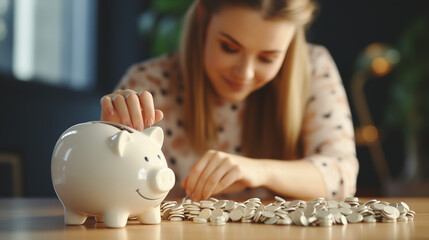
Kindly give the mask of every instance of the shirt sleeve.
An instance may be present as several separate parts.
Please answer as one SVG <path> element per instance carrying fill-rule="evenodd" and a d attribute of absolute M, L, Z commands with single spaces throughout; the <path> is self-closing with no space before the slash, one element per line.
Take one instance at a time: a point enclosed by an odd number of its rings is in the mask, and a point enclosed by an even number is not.
<path fill-rule="evenodd" d="M 303 132 L 303 142 L 304 158 L 314 164 L 322 174 L 327 191 L 327 198 L 332 199 L 338 199 L 342 200 L 346 197 L 355 195 L 356 189 L 356 184 L 359 166 L 356 156 L 356 150 L 354 136 L 354 129 L 351 116 L 350 109 L 343 84 L 337 68 L 330 54 L 324 47 L 318 46 L 310 47 L 310 57 L 313 68 L 311 80 L 304 119 Z"/>

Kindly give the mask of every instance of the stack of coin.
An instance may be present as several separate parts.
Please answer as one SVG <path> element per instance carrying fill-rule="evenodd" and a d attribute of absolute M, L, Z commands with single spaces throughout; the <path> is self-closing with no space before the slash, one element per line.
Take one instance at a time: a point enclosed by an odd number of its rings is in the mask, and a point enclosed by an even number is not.
<path fill-rule="evenodd" d="M 194 217 L 193 220 L 194 223 L 207 223 L 207 219 L 198 217 Z"/>
<path fill-rule="evenodd" d="M 371 208 L 373 209 L 375 219 L 379 222 L 380 222 L 382 218 L 382 214 L 381 213 L 384 208 L 386 205 L 384 203 L 380 202 L 372 205 L 371 204 Z"/>
<path fill-rule="evenodd" d="M 226 220 L 224 216 L 218 216 L 210 218 L 210 221 L 211 225 L 217 226 L 221 226 L 226 224 Z"/>
<path fill-rule="evenodd" d="M 162 203 L 160 207 L 161 214 L 161 218 L 164 220 L 168 220 L 170 215 L 171 209 L 173 207 L 177 205 L 177 202 L 175 201 L 166 201 Z"/>
<path fill-rule="evenodd" d="M 352 208 L 356 207 L 360 205 L 358 201 L 358 198 L 356 197 L 346 197 L 344 202 L 349 204 Z"/>
<path fill-rule="evenodd" d="M 318 211 L 315 215 L 315 216 L 317 219 L 317 223 L 319 226 L 328 227 L 333 225 L 334 222 L 335 224 L 335 220 L 333 216 L 332 212 L 329 211 L 325 209 L 324 210 Z"/>
<path fill-rule="evenodd" d="M 398 217 L 400 216 L 400 212 L 399 211 L 396 207 L 390 206 L 384 206 L 384 207 L 381 212 L 382 218 L 382 222 L 397 222 Z"/>
<path fill-rule="evenodd" d="M 175 222 L 179 221 L 183 221 L 184 217 L 185 219 L 184 212 L 184 206 L 183 208 L 182 204 L 176 204 L 176 205 L 172 207 L 170 212 L 169 215 L 168 219 L 171 221 L 175 221 Z"/>
<path fill-rule="evenodd" d="M 201 212 L 201 204 L 197 202 L 191 202 L 191 200 L 187 199 L 186 201 L 185 199 L 184 205 L 183 203 L 185 210 L 185 218 L 188 220 L 193 220 L 193 218 L 198 217 Z"/>
<path fill-rule="evenodd" d="M 415 213 L 415 211 L 411 210 L 409 210 L 406 214 L 407 219 L 408 217 L 408 221 L 413 221 Z"/>
<path fill-rule="evenodd" d="M 229 221 L 233 222 L 275 224 L 279 225 L 320 226 L 329 227 L 335 224 L 342 224 L 366 222 L 366 223 L 383 222 L 412 221 L 415 214 L 406 203 L 389 203 L 373 199 L 365 203 L 359 202 L 358 197 L 350 197 L 345 199 L 345 201 L 338 201 L 332 200 L 326 201 L 322 198 L 318 198 L 308 202 L 300 200 L 296 200 L 289 202 L 280 197 L 276 196 L 274 202 L 265 205 L 257 198 L 252 198 L 244 202 L 237 202 L 230 200 L 219 200 L 212 198 L 206 201 L 192 202 L 188 199 L 183 202 L 183 206 L 174 201 L 166 201 L 161 206 L 161 215 L 163 220 L 177 221 L 188 220 L 192 220 L 196 223 L 204 223 L 209 220 L 212 225 L 223 225 Z"/>

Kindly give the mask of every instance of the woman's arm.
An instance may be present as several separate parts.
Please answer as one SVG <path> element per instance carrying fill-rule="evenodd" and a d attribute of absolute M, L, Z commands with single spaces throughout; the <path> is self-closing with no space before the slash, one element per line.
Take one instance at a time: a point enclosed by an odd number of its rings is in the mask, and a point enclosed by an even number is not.
<path fill-rule="evenodd" d="M 229 193 L 243 190 L 246 187 L 254 188 L 263 186 L 281 195 L 299 198 L 305 198 L 326 197 L 326 192 L 323 177 L 315 166 L 307 160 L 286 161 L 265 159 L 254 159 L 218 151 L 210 150 L 193 166 L 189 174 L 182 183 L 187 195 L 193 195 L 193 201 L 198 201 L 202 199 L 206 199 L 213 195 L 221 193 Z"/>
<path fill-rule="evenodd" d="M 264 168 L 263 172 L 265 172 L 264 182 L 261 185 L 281 195 L 295 198 L 306 199 L 320 197 L 325 197 L 327 196 L 323 177 L 319 170 L 311 162 L 304 160 L 283 161 L 275 160 L 266 160 L 260 161 L 261 168 Z"/>

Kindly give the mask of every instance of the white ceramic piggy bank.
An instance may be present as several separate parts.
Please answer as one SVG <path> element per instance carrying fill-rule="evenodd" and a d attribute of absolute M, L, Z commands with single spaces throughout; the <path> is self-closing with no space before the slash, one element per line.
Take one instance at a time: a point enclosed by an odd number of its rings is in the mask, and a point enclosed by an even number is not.
<path fill-rule="evenodd" d="M 120 124 L 99 121 L 85 123 L 76 125 L 66 130 L 57 141 L 53 154 L 51 167 L 53 186 L 64 207 L 66 224 L 74 225 L 83 224 L 88 216 L 94 216 L 103 219 L 106 227 L 125 227 L 128 217 L 135 216 L 144 224 L 159 224 L 161 220 L 160 215 L 160 204 L 174 185 L 175 181 L 175 176 L 172 170 L 168 168 L 167 163 L 161 149 L 164 138 L 163 130 L 159 127 L 150 127 L 141 132 Z"/>

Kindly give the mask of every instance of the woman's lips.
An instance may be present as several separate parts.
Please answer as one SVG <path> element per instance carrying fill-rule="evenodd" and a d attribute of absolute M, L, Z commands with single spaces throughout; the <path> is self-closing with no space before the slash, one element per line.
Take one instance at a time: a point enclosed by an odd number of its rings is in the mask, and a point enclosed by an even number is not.
<path fill-rule="evenodd" d="M 228 79 L 229 78 L 224 77 L 224 79 L 226 82 L 230 87 L 232 89 L 235 91 L 240 91 L 247 87 L 247 85 L 246 84 L 238 83 L 233 82 Z"/>

